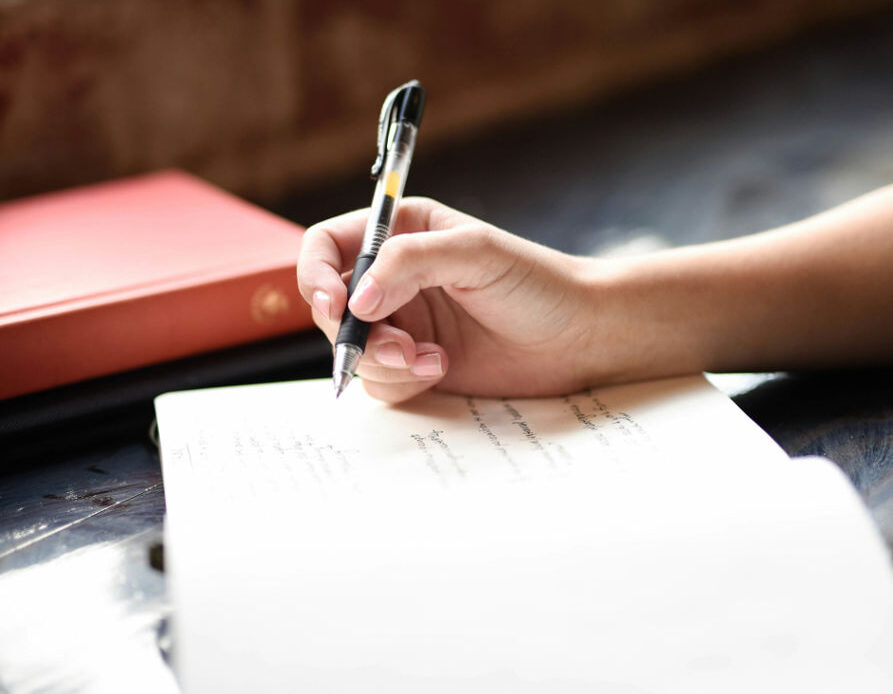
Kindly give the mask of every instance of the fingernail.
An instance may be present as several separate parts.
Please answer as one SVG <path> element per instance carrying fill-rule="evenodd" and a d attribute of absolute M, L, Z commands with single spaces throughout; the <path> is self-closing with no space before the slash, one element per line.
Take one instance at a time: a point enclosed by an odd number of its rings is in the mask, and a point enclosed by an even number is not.
<path fill-rule="evenodd" d="M 377 283 L 372 276 L 366 274 L 361 279 L 350 300 L 350 308 L 353 313 L 368 313 L 374 311 L 381 301 L 383 297 L 381 290 Z"/>
<path fill-rule="evenodd" d="M 375 358 L 381 365 L 396 367 L 406 367 L 406 360 L 402 348 L 399 343 L 393 342 L 387 342 L 378 346 L 375 350 Z"/>
<path fill-rule="evenodd" d="M 327 318 L 330 318 L 331 299 L 327 293 L 321 290 L 317 290 L 313 292 L 312 299 L 312 303 L 315 309 Z"/>
<path fill-rule="evenodd" d="M 418 376 L 429 377 L 439 376 L 443 374 L 443 368 L 440 354 L 435 352 L 417 355 L 416 359 L 411 369 L 412 373 Z"/>

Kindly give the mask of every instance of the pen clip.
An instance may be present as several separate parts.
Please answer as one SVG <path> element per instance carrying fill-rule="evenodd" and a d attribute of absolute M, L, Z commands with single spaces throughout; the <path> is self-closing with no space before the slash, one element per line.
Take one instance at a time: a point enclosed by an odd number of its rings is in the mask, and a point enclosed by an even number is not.
<path fill-rule="evenodd" d="M 390 131 L 396 119 L 396 112 L 395 105 L 401 92 L 418 83 L 413 81 L 400 86 L 389 93 L 383 103 L 378 122 L 377 149 L 377 157 L 371 168 L 371 176 L 373 180 L 378 178 L 382 170 L 387 152 L 390 147 L 393 135 Z"/>

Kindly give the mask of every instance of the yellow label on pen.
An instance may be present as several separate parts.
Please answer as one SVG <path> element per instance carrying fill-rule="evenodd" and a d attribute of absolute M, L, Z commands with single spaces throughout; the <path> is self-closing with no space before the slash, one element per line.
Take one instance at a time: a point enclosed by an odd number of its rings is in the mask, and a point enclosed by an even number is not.
<path fill-rule="evenodd" d="M 398 196 L 400 183 L 400 174 L 396 171 L 391 171 L 388 175 L 385 190 L 386 195 L 396 198 Z"/>

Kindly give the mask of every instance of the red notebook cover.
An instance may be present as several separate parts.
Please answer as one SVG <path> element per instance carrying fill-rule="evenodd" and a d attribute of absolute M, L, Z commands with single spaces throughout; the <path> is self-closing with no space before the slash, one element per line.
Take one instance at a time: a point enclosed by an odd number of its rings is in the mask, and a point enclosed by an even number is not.
<path fill-rule="evenodd" d="M 182 172 L 164 172 L 0 204 L 0 397 L 4 398 L 306 328 L 312 325 L 310 311 L 298 294 L 295 270 L 302 228 Z"/>

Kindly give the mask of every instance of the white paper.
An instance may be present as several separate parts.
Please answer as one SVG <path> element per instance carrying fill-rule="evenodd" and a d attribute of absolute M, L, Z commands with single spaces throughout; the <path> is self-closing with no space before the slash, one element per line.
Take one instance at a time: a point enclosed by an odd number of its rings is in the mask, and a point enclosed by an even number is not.
<path fill-rule="evenodd" d="M 791 461 L 730 402 L 699 377 L 601 389 L 564 398 L 489 400 L 430 394 L 398 409 L 374 402 L 355 384 L 336 403 L 327 380 L 168 394 L 156 400 L 168 508 L 167 555 L 175 607 L 176 666 L 187 693 L 257 691 L 358 692 L 544 692 L 889 691 L 893 683 L 893 587 L 887 556 L 855 494 L 836 467 L 824 461 Z"/>

